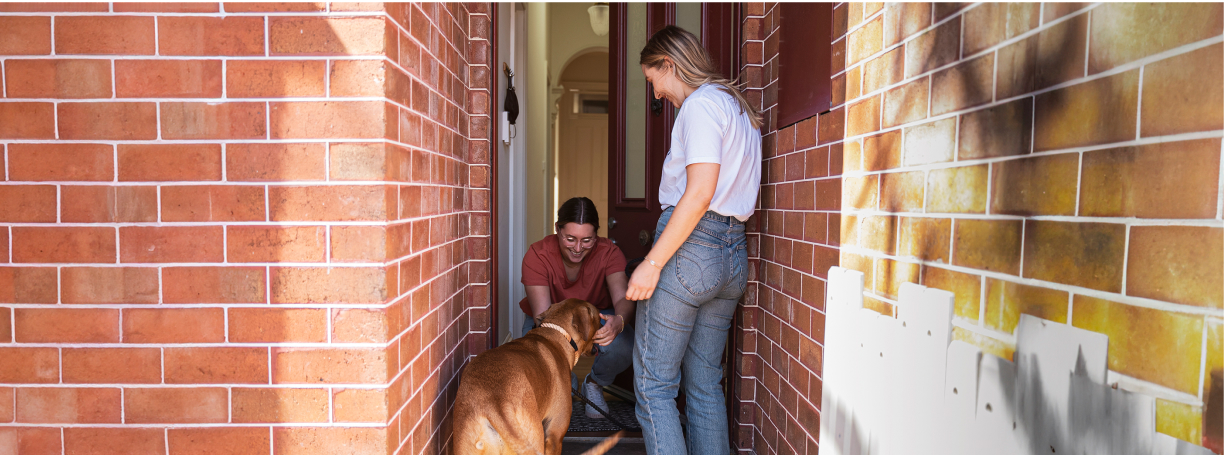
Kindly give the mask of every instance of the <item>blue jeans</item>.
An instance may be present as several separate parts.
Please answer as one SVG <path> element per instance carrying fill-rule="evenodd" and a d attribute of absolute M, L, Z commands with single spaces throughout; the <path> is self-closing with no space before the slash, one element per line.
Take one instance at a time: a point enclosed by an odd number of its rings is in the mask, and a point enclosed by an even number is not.
<path fill-rule="evenodd" d="M 747 276 L 746 238 L 743 223 L 708 211 L 678 251 L 662 268 L 658 284 L 651 298 L 638 304 L 636 347 L 633 358 L 635 371 L 636 413 L 641 426 L 648 454 L 681 454 L 719 455 L 729 453 L 729 439 L 724 395 L 719 383 L 722 378 L 722 357 L 736 304 L 745 291 Z M 687 438 L 681 428 L 675 400 L 682 379 L 686 394 Z M 667 209 L 661 216 L 656 231 L 657 239 L 670 218 L 673 210 Z"/>
<path fill-rule="evenodd" d="M 598 350 L 590 375 L 592 381 L 602 386 L 609 386 L 618 374 L 627 369 L 632 362 L 634 339 L 634 329 L 632 325 L 626 323 L 622 332 L 607 346 L 594 345 Z M 525 316 L 522 333 L 525 334 L 535 326 L 532 316 Z M 614 316 L 615 312 L 614 307 L 599 311 L 603 315 Z M 607 322 L 601 319 L 601 326 Z"/>

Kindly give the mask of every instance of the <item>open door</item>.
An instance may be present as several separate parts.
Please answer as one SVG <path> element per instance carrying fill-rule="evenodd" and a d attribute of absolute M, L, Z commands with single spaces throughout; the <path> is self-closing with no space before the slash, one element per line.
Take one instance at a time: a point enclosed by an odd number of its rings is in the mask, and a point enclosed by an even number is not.
<path fill-rule="evenodd" d="M 653 243 L 655 225 L 662 211 L 657 197 L 663 161 L 670 147 L 670 134 L 676 112 L 669 102 L 653 99 L 653 90 L 642 75 L 638 63 L 640 52 L 652 34 L 668 25 L 677 25 L 697 35 L 725 75 L 733 79 L 738 76 L 739 32 L 739 6 L 732 3 L 618 3 L 612 5 L 609 62 L 609 120 L 608 237 L 620 247 L 630 262 L 644 257 Z"/>
<path fill-rule="evenodd" d="M 658 201 L 658 191 L 663 161 L 670 143 L 668 134 L 674 114 L 672 108 L 652 98 L 652 91 L 642 75 L 638 63 L 639 53 L 651 34 L 674 21 L 674 3 L 615 3 L 611 8 L 609 67 L 609 124 L 608 237 L 619 246 L 631 263 L 645 256 L 653 242 L 654 228 L 662 210 Z"/>

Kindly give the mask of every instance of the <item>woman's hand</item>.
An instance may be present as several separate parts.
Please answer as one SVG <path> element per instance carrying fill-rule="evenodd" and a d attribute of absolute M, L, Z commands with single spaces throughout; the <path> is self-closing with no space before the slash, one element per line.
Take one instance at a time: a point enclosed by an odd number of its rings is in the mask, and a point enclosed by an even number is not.
<path fill-rule="evenodd" d="M 653 294 L 658 283 L 661 270 L 648 262 L 645 261 L 640 264 L 636 268 L 629 281 L 626 299 L 632 301 L 640 301 L 649 299 Z"/>
<path fill-rule="evenodd" d="M 623 317 L 616 315 L 610 315 L 600 314 L 600 318 L 607 322 L 597 331 L 594 337 L 594 342 L 601 346 L 606 346 L 613 342 L 622 330 L 624 326 Z"/>

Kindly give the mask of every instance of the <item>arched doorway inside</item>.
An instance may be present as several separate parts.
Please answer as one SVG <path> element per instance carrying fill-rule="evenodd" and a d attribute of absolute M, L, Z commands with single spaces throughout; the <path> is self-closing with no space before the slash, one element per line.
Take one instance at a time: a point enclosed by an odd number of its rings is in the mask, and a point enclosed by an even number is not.
<path fill-rule="evenodd" d="M 601 50 L 586 53 L 576 57 L 565 66 L 558 81 L 563 91 L 556 104 L 554 155 L 556 181 L 554 197 L 556 207 L 571 197 L 586 196 L 594 202 L 602 218 L 606 219 L 608 212 L 607 198 L 608 102 L 608 54 Z M 601 228 L 600 236 L 607 236 L 606 228 Z"/>

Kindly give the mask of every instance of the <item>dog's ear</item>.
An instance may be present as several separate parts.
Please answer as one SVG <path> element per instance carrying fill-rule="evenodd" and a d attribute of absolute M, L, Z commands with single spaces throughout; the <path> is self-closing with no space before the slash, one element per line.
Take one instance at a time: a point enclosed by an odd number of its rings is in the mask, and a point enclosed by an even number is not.
<path fill-rule="evenodd" d="M 595 333 L 599 331 L 602 327 L 601 312 L 592 305 L 588 305 L 588 310 L 590 314 L 591 327 L 590 332 L 590 336 L 593 341 Z"/>
<path fill-rule="evenodd" d="M 563 304 L 564 302 L 561 303 L 553 304 L 549 306 L 546 310 L 539 315 L 539 321 L 543 322 L 553 318 L 559 311 L 562 311 Z M 561 314 L 562 318 L 565 314 Z"/>
<path fill-rule="evenodd" d="M 588 341 L 592 338 L 589 336 L 590 324 L 585 304 L 573 305 L 572 310 L 570 314 L 571 318 L 571 327 L 578 336 L 575 341 Z"/>

